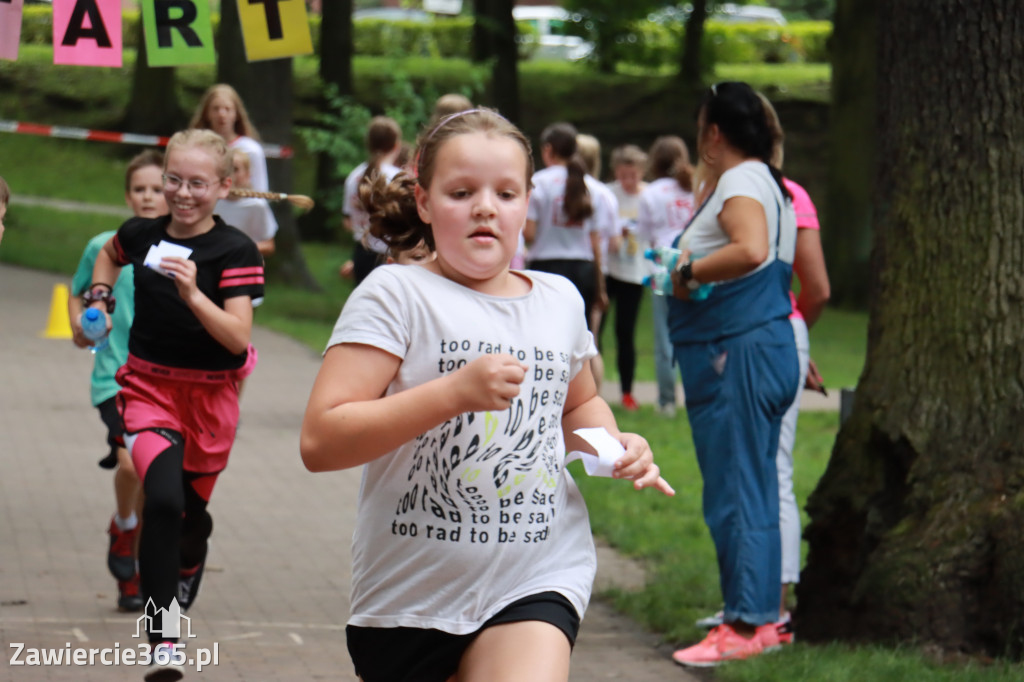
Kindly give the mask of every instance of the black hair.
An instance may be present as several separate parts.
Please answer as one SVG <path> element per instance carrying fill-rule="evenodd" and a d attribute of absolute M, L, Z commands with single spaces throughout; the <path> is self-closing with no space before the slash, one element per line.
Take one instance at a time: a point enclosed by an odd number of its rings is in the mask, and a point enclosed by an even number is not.
<path fill-rule="evenodd" d="M 594 211 L 590 195 L 585 183 L 586 165 L 577 152 L 577 130 L 572 124 L 564 122 L 550 124 L 541 134 L 541 144 L 550 146 L 551 151 L 557 158 L 566 162 L 567 172 L 563 209 L 568 220 L 572 223 L 579 223 L 593 215 Z"/>
<path fill-rule="evenodd" d="M 711 87 L 705 95 L 699 109 L 705 126 L 715 124 L 731 145 L 747 156 L 759 159 L 767 165 L 783 196 L 791 200 L 792 195 L 785 186 L 781 170 L 772 164 L 773 149 L 775 137 L 769 126 L 766 112 L 760 96 L 745 82 L 722 82 Z"/>

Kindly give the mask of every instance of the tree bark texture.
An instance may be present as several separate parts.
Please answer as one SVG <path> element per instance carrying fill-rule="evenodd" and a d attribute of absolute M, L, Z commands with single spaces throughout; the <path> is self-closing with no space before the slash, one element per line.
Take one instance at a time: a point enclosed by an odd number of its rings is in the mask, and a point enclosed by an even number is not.
<path fill-rule="evenodd" d="M 838 0 L 836 8 L 831 46 L 833 72 L 828 173 L 830 180 L 825 200 L 826 229 L 822 231 L 823 246 L 831 277 L 833 304 L 865 308 L 868 297 L 868 270 L 872 238 L 872 215 L 876 134 L 876 89 L 878 30 L 882 25 L 879 19 L 879 5 L 887 0 Z"/>
<path fill-rule="evenodd" d="M 294 97 L 292 59 L 275 59 L 253 62 L 246 60 L 236 0 L 222 0 L 217 69 L 218 81 L 230 84 L 237 90 L 263 141 L 290 146 L 292 139 Z M 267 268 L 278 273 L 286 283 L 315 290 L 320 287 L 309 271 L 302 253 L 295 217 L 290 205 L 285 202 L 272 202 L 272 206 L 279 230 L 275 238 L 276 252 L 267 262 Z M 289 194 L 293 183 L 292 159 L 267 159 L 270 190 Z"/>
<path fill-rule="evenodd" d="M 492 75 L 493 104 L 504 116 L 514 123 L 518 123 L 520 115 L 519 106 L 518 61 L 518 47 L 516 43 L 516 26 L 512 14 L 514 0 L 488 0 L 492 13 L 491 18 L 495 26 L 492 47 L 493 60 Z"/>
<path fill-rule="evenodd" d="M 492 35 L 495 29 L 491 15 L 491 0 L 473 0 L 474 21 L 472 37 L 472 61 L 479 63 L 485 62 L 493 56 L 492 41 Z"/>
<path fill-rule="evenodd" d="M 797 628 L 807 640 L 849 639 L 932 644 L 948 650 L 1020 657 L 1024 652 L 1024 196 L 1024 6 L 1017 0 L 893 0 L 877 3 L 877 163 L 873 198 L 874 248 L 871 256 L 869 337 L 866 363 L 850 418 L 841 429 L 827 470 L 808 503 L 810 552 L 798 591 Z"/>
<path fill-rule="evenodd" d="M 334 85 L 340 96 L 351 96 L 353 92 L 353 24 L 352 20 L 353 0 L 337 0 L 322 4 L 320 39 L 320 75 L 324 85 Z M 327 153 L 319 153 L 316 157 L 316 185 L 314 193 L 318 203 L 311 210 L 298 218 L 297 224 L 301 237 L 308 240 L 328 241 L 336 238 L 340 231 L 341 216 L 328 211 L 321 200 L 333 185 L 343 182 L 343 178 L 337 178 L 335 164 Z M 319 104 L 321 111 L 326 111 L 328 104 L 325 97 L 321 97 Z"/>
<path fill-rule="evenodd" d="M 680 77 L 684 85 L 695 92 L 702 87 L 702 72 L 701 55 L 707 11 L 707 0 L 693 0 L 691 12 L 685 23 L 683 46 L 680 65 Z"/>

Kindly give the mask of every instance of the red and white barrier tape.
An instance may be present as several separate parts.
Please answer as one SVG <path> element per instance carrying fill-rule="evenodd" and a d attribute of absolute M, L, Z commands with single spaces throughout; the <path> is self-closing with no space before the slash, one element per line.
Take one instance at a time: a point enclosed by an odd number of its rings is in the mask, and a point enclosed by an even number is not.
<path fill-rule="evenodd" d="M 170 138 L 165 136 L 146 135 L 108 131 L 91 130 L 82 128 L 62 126 L 54 126 L 6 120 L 0 120 L 0 132 L 27 134 L 59 138 L 85 140 L 151 146 L 166 146 Z M 291 158 L 294 150 L 289 146 L 261 143 L 267 158 Z"/>

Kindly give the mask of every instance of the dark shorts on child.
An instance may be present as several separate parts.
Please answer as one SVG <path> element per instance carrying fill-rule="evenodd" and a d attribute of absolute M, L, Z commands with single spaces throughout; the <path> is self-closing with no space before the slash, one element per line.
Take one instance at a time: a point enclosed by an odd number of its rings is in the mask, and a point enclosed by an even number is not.
<path fill-rule="evenodd" d="M 457 672 L 463 654 L 481 632 L 490 626 L 523 621 L 538 621 L 550 623 L 562 631 L 573 647 L 580 625 L 580 618 L 572 604 L 561 594 L 551 591 L 528 596 L 510 604 L 490 619 L 477 631 L 464 635 L 456 635 L 437 630 L 401 627 L 395 628 L 382 628 L 347 626 L 346 631 L 348 648 L 358 676 L 365 682 L 444 682 Z"/>
<path fill-rule="evenodd" d="M 123 432 L 123 424 L 116 403 L 116 396 L 113 396 L 95 406 L 100 413 L 100 417 L 107 429 L 107 442 L 110 447 L 110 453 L 116 456 L 117 449 L 123 446 L 121 439 Z"/>

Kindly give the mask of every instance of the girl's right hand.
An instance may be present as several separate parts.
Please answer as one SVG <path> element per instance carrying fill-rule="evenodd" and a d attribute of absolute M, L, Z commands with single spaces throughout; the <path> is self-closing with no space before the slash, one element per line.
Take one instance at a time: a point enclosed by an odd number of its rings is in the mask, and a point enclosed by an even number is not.
<path fill-rule="evenodd" d="M 525 379 L 527 367 L 508 354 L 488 354 L 474 360 L 450 375 L 453 381 L 457 405 L 461 412 L 470 412 L 503 410 L 508 408 L 511 402 L 520 393 L 520 386 Z"/>
<path fill-rule="evenodd" d="M 70 316 L 70 322 L 72 330 L 72 340 L 75 346 L 82 349 L 87 348 L 93 343 L 85 336 L 80 323 L 80 319 L 75 316 Z"/>

